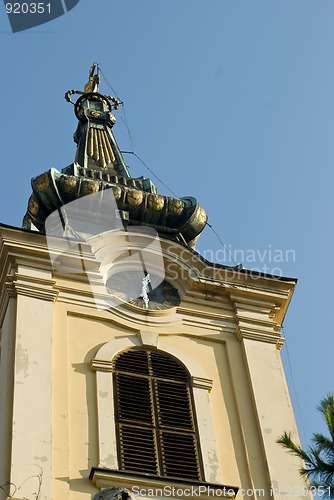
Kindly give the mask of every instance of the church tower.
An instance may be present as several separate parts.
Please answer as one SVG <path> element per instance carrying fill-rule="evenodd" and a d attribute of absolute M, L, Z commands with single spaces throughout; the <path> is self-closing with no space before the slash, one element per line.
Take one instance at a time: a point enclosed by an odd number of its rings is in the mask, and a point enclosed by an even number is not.
<path fill-rule="evenodd" d="M 1 257 L 0 305 L 1 350 L 0 365 L 0 500 L 87 500 L 103 498 L 163 498 L 211 497 L 277 499 L 281 496 L 308 497 L 307 486 L 299 476 L 300 463 L 275 442 L 285 430 L 296 438 L 295 423 L 280 357 L 283 340 L 279 332 L 296 283 L 293 279 L 262 274 L 208 262 L 195 251 L 195 242 L 208 221 L 204 210 L 193 197 L 173 198 L 158 193 L 150 179 L 131 177 L 113 134 L 118 100 L 98 92 L 99 77 L 93 64 L 84 91 L 68 91 L 65 96 L 69 102 L 74 93 L 80 94 L 73 108 L 79 124 L 73 138 L 77 145 L 75 162 L 60 172 L 53 168 L 32 179 L 32 191 L 22 228 L 0 225 Z"/>

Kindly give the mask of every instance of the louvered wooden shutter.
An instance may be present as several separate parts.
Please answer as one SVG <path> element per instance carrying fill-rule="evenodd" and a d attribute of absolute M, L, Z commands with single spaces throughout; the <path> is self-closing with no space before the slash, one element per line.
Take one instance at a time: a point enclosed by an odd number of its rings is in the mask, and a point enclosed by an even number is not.
<path fill-rule="evenodd" d="M 183 365 L 174 358 L 161 352 L 144 350 L 135 348 L 120 354 L 114 361 L 115 401 L 116 421 L 119 443 L 120 470 L 138 472 L 171 477 L 202 480 L 197 433 L 193 409 L 191 387 L 188 375 Z"/>

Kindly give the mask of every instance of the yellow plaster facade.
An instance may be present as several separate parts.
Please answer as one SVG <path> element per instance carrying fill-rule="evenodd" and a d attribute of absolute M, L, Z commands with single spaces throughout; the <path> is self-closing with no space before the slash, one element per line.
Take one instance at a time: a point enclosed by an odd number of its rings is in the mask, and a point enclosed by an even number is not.
<path fill-rule="evenodd" d="M 280 357 L 282 342 L 280 328 L 295 286 L 295 281 L 262 276 L 212 265 L 182 245 L 161 238 L 166 277 L 179 291 L 181 305 L 164 311 L 147 311 L 128 304 L 118 308 L 108 307 L 102 292 L 93 294 L 91 286 L 99 271 L 90 245 L 82 245 L 81 254 L 74 251 L 52 263 L 52 249 L 43 234 L 3 226 L 0 230 L 1 295 L 0 422 L 0 470 L 1 500 L 11 495 L 13 499 L 34 499 L 38 493 L 41 500 L 90 500 L 102 488 L 117 486 L 131 488 L 135 485 L 158 488 L 173 483 L 166 478 L 149 478 L 142 475 L 123 475 L 119 473 L 115 430 L 111 362 L 116 354 L 132 346 L 148 346 L 173 355 L 185 365 L 192 378 L 205 482 L 239 488 L 238 497 L 271 499 L 286 496 L 292 487 L 295 497 L 307 496 L 306 485 L 299 476 L 300 463 L 276 443 L 278 436 L 288 430 L 296 440 L 297 432 Z M 85 275 L 65 271 L 79 268 L 83 252 L 88 263 Z M 222 496 L 233 497 L 234 493 L 227 489 Z M 208 498 L 204 491 L 200 498 Z"/>

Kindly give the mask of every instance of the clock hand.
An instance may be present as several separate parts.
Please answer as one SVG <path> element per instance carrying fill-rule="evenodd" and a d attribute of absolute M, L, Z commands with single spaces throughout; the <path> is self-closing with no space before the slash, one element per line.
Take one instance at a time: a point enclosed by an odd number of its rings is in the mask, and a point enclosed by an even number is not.
<path fill-rule="evenodd" d="M 140 296 L 142 297 L 146 307 L 146 309 L 148 309 L 149 301 L 148 290 L 148 286 L 151 281 L 150 279 L 150 275 L 148 273 L 142 280 L 142 292 Z"/>

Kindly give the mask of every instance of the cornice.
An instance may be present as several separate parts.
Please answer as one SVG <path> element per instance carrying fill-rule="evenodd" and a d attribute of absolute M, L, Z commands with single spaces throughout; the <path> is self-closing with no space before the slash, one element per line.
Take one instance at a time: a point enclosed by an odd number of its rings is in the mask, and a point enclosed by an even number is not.
<path fill-rule="evenodd" d="M 202 389 L 206 389 L 209 393 L 211 391 L 213 384 L 213 380 L 204 378 L 196 377 L 195 378 L 193 375 L 192 380 L 193 387 Z"/>
<path fill-rule="evenodd" d="M 90 474 L 90 478 L 95 486 L 99 489 L 113 487 L 122 488 L 126 488 L 131 491 L 133 487 L 137 487 L 139 490 L 146 491 L 146 495 L 142 495 L 144 498 L 149 497 L 161 498 L 161 496 L 150 493 L 150 491 L 158 490 L 163 491 L 166 487 L 167 495 L 171 498 L 175 498 L 187 500 L 192 492 L 192 496 L 197 496 L 202 500 L 212 500 L 212 497 L 230 498 L 234 499 L 238 491 L 238 487 L 228 486 L 216 483 L 210 483 L 193 480 L 187 480 L 141 474 L 124 473 L 123 471 L 118 471 L 97 467 L 93 467 Z"/>
<path fill-rule="evenodd" d="M 94 296 L 91 290 L 86 290 L 79 286 L 75 287 L 76 286 L 67 286 L 61 285 L 57 282 L 57 288 L 59 292 L 57 302 L 70 304 L 82 306 L 87 307 L 91 307 L 96 308 L 96 301 Z M 78 282 L 75 284 L 79 285 L 82 283 Z"/>
<path fill-rule="evenodd" d="M 0 298 L 0 328 L 2 327 L 4 319 L 8 306 L 9 302 L 11 298 L 16 298 L 16 295 L 14 291 L 9 288 L 5 287 L 7 288 L 3 289 Z"/>
<path fill-rule="evenodd" d="M 112 322 L 123 325 L 129 322 L 132 326 L 135 325 L 140 329 L 143 327 L 161 328 L 187 325 L 197 327 L 214 329 L 220 331 L 229 323 L 228 329 L 235 330 L 233 311 L 231 307 L 227 310 L 227 314 L 220 312 L 216 304 L 210 306 L 215 311 L 208 311 L 187 307 L 182 306 L 160 311 L 142 310 L 130 304 L 124 304 L 117 307 L 108 306 L 109 295 L 93 293 L 80 287 L 69 286 L 62 284 L 56 284 L 59 291 L 57 302 L 59 302 L 86 307 L 112 314 Z"/>
<path fill-rule="evenodd" d="M 58 295 L 58 291 L 54 287 L 57 281 L 50 279 L 44 279 L 30 276 L 26 276 L 18 273 L 16 273 L 12 276 L 8 276 L 5 287 L 9 294 L 11 296 L 23 295 L 36 298 L 43 300 L 54 302 Z"/>
<path fill-rule="evenodd" d="M 0 299 L 0 325 L 2 325 L 9 301 L 12 298 L 16 298 L 21 295 L 22 296 L 30 297 L 41 300 L 51 302 L 55 302 L 58 294 L 58 290 L 54 288 L 56 283 L 56 280 L 39 278 L 34 276 L 28 276 L 14 272 L 12 275 L 8 275 L 6 281 L 2 287 Z"/>
<path fill-rule="evenodd" d="M 279 338 L 276 344 L 276 348 L 277 346 L 278 351 L 282 351 L 281 350 L 285 342 L 285 338 L 281 337 L 280 336 L 280 340 Z"/>
<path fill-rule="evenodd" d="M 239 340 L 246 339 L 254 340 L 269 343 L 273 343 L 277 345 L 281 343 L 281 335 L 272 331 L 261 331 L 256 328 L 245 328 L 238 326 L 236 330 L 236 335 Z"/>
<path fill-rule="evenodd" d="M 288 278 L 281 278 L 245 270 L 239 270 L 207 261 L 199 254 L 189 248 L 171 240 L 160 238 L 163 256 L 168 262 L 176 265 L 179 269 L 184 271 L 184 276 L 181 272 L 181 281 L 188 281 L 189 290 L 204 289 L 211 289 L 220 296 L 226 295 L 234 290 L 238 293 L 243 292 L 247 295 L 251 292 L 262 294 L 272 294 L 285 296 L 287 292 L 295 287 L 296 280 Z M 28 257 L 38 257 L 38 263 L 41 259 L 50 264 L 50 253 L 53 258 L 59 255 L 59 238 L 47 238 L 43 234 L 33 231 L 25 231 L 21 229 L 2 226 L 0 230 L 1 241 L 0 246 L 0 258 L 3 258 L 3 254 L 9 251 L 13 254 Z M 70 260 L 74 258 L 75 260 L 83 258 L 94 267 L 94 257 L 91 251 L 89 242 L 80 242 L 80 255 L 74 250 L 78 242 L 73 241 L 73 248 L 66 248 L 66 257 Z M 168 276 L 168 268 L 165 272 Z"/>
<path fill-rule="evenodd" d="M 220 335 L 216 334 L 212 335 L 212 333 L 210 333 L 206 335 L 202 333 L 187 333 L 183 332 L 181 336 L 193 339 L 202 340 L 207 342 L 223 344 L 226 344 L 226 339 L 229 338 L 234 338 L 235 340 L 235 328 L 233 329 L 224 329 L 220 329 L 220 330 L 216 332 Z M 163 335 L 165 334 L 161 334 L 161 338 Z M 210 330 L 214 330 L 212 329 L 210 328 Z M 203 328 L 202 331 L 203 333 Z"/>
<path fill-rule="evenodd" d="M 1 269 L 6 268 L 8 264 L 8 261 L 19 260 L 29 261 L 30 263 L 34 263 L 39 267 L 47 267 L 51 270 L 51 265 L 49 251 L 46 242 L 45 236 L 35 233 L 29 234 L 17 232 L 15 235 L 21 236 L 15 240 L 12 234 L 12 238 L 2 235 L 0 247 L 0 257 Z M 38 243 L 29 240 L 37 238 Z"/>
<path fill-rule="evenodd" d="M 218 309 L 217 307 L 217 312 L 212 311 L 208 311 L 184 307 L 182 305 L 177 308 L 179 313 L 186 316 L 190 315 L 196 318 L 200 318 L 204 320 L 217 321 L 222 325 L 226 322 L 234 322 L 233 308 L 227 313 Z M 211 306 L 212 310 L 214 308 Z"/>
<path fill-rule="evenodd" d="M 280 325 L 277 321 L 277 313 L 281 312 L 280 301 L 259 300 L 259 297 L 238 295 L 234 293 L 229 296 L 234 307 L 237 326 L 235 333 L 239 341 L 246 339 L 274 344 L 279 351 L 282 347 L 283 343 L 280 331 Z"/>
<path fill-rule="evenodd" d="M 92 359 L 90 363 L 91 370 L 94 371 L 112 372 L 113 370 L 113 365 L 112 361 L 104 361 L 97 359 Z"/>
<path fill-rule="evenodd" d="M 95 371 L 106 372 L 113 372 L 113 361 L 107 361 L 96 359 L 92 359 L 90 363 L 91 370 L 97 372 Z M 212 388 L 213 384 L 213 380 L 205 378 L 198 377 L 192 376 L 192 381 L 193 387 L 209 390 L 207 391 L 210 392 Z"/>
<path fill-rule="evenodd" d="M 80 307 L 99 309 L 99 315 L 104 316 L 106 311 L 111 312 L 113 322 L 134 329 L 158 328 L 162 333 L 179 326 L 206 328 L 215 331 L 235 332 L 238 339 L 245 338 L 274 342 L 281 346 L 279 330 L 295 286 L 295 280 L 262 275 L 254 277 L 249 273 L 219 266 L 210 263 L 191 250 L 175 242 L 161 238 L 161 246 L 166 267 L 166 278 L 178 287 L 181 295 L 181 306 L 165 311 L 142 311 L 129 304 L 117 308 L 108 306 L 108 298 L 100 285 L 102 281 L 99 271 L 99 265 L 94 256 L 89 242 L 78 245 L 75 241 L 70 249 L 65 249 L 63 255 L 58 247 L 59 239 L 50 239 L 38 233 L 26 232 L 11 228 L 0 228 L 0 265 L 3 270 L 0 282 L 4 291 L 0 301 L 0 312 L 8 297 L 24 295 L 50 301 L 57 301 Z M 48 270 L 53 273 L 54 279 L 46 280 L 15 274 L 17 270 L 12 267 L 20 262 L 38 270 Z M 174 264 L 175 277 L 174 281 L 168 264 Z M 92 292 L 88 288 L 89 284 L 96 288 Z M 55 269 L 51 266 L 55 260 Z"/>
<path fill-rule="evenodd" d="M 222 321 L 212 321 L 209 319 L 203 319 L 199 317 L 194 317 L 190 315 L 187 317 L 182 317 L 182 325 L 193 328 L 199 328 L 212 330 L 218 332 L 234 333 L 236 328 L 232 322 L 232 326 L 225 325 L 227 324 Z"/>

